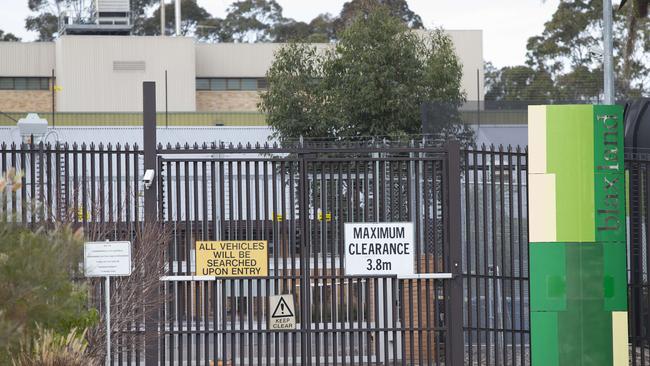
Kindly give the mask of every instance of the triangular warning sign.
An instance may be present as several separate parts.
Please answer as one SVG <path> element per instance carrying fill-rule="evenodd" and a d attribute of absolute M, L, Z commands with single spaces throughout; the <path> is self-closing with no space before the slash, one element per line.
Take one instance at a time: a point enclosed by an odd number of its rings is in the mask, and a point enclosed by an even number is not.
<path fill-rule="evenodd" d="M 293 317 L 294 315 L 291 309 L 286 302 L 283 297 L 281 297 L 271 316 L 272 318 Z"/>

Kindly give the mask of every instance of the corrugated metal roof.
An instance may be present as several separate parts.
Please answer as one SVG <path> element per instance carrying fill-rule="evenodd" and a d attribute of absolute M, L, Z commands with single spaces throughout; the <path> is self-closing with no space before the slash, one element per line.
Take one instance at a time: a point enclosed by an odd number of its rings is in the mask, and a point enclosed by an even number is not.
<path fill-rule="evenodd" d="M 487 146 L 494 144 L 496 146 L 503 145 L 504 147 L 510 145 L 523 147 L 527 146 L 528 130 L 526 125 L 480 125 L 480 129 L 477 125 L 472 125 L 472 127 L 475 131 L 476 135 L 476 145 L 480 147 L 483 143 Z"/>
<path fill-rule="evenodd" d="M 221 142 L 237 144 L 256 143 L 262 144 L 269 141 L 272 131 L 270 127 L 264 126 L 216 126 L 212 127 L 173 127 L 157 129 L 157 139 L 159 143 L 165 144 L 169 143 L 174 144 L 178 143 L 185 144 Z M 120 126 L 98 126 L 96 127 L 62 127 L 50 128 L 46 141 L 51 142 L 86 143 L 121 144 L 125 143 L 142 145 L 142 127 Z M 14 142 L 20 143 L 20 136 L 17 127 L 0 127 L 0 142 L 10 143 Z"/>
<path fill-rule="evenodd" d="M 178 143 L 182 145 L 186 144 L 190 145 L 217 142 L 215 143 L 252 144 L 269 142 L 273 130 L 267 126 L 208 126 L 204 127 L 161 127 L 157 129 L 157 139 L 159 143 L 165 144 L 170 143 L 174 145 Z M 50 128 L 46 141 L 53 143 L 57 141 L 71 143 L 75 142 L 80 143 L 110 144 L 125 143 L 142 145 L 142 127 L 124 126 L 93 126 L 89 127 L 62 127 Z M 527 125 L 481 125 L 480 128 L 474 124 L 472 128 L 476 131 L 476 144 L 514 146 L 527 147 Z M 20 135 L 16 127 L 0 127 L 0 142 L 6 143 L 20 143 Z"/>

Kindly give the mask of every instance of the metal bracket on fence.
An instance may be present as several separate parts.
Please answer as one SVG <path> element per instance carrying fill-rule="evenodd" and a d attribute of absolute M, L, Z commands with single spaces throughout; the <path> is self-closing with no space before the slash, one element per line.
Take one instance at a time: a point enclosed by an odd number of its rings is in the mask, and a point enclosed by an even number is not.
<path fill-rule="evenodd" d="M 211 281 L 216 280 L 216 276 L 204 276 L 182 275 L 171 275 L 169 276 L 161 276 L 159 281 L 166 281 L 170 282 L 181 281 Z M 397 278 L 400 279 L 451 279 L 454 277 L 452 273 L 418 273 L 420 274 L 402 275 L 398 275 Z"/>
<path fill-rule="evenodd" d="M 452 279 L 454 274 L 450 273 L 418 273 L 420 274 L 404 275 L 398 275 L 397 278 L 400 279 Z"/>
<path fill-rule="evenodd" d="M 160 277 L 160 281 L 167 281 L 171 282 L 180 281 L 211 281 L 216 280 L 216 276 L 203 276 L 183 275 L 172 275 L 168 276 L 162 276 Z"/>

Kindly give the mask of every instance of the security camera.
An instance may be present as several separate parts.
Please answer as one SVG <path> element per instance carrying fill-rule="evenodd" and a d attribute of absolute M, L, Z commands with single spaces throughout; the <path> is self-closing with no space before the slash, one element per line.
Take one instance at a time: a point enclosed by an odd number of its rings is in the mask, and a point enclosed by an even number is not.
<path fill-rule="evenodd" d="M 589 53 L 590 57 L 595 58 L 602 60 L 603 58 L 604 53 L 603 49 L 596 47 L 590 47 L 589 49 Z"/>
<path fill-rule="evenodd" d="M 144 174 L 142 181 L 144 185 L 145 189 L 149 189 L 151 186 L 153 182 L 155 175 L 155 171 L 152 169 L 147 169 Z"/>

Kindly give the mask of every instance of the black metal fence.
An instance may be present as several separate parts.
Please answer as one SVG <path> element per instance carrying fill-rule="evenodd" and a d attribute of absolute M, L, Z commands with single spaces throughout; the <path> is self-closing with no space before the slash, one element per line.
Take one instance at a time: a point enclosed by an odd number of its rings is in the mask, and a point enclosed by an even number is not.
<path fill-rule="evenodd" d="M 468 150 L 463 153 L 461 185 L 463 190 L 462 208 L 463 216 L 463 264 L 465 300 L 464 312 L 465 318 L 465 342 L 467 346 L 466 365 L 529 365 L 530 359 L 528 274 L 527 205 L 527 152 L 519 148 L 485 147 Z"/>
<path fill-rule="evenodd" d="M 527 151 L 517 148 L 483 148 L 462 150 L 457 147 L 410 143 L 405 145 L 346 145 L 294 148 L 202 146 L 157 148 L 157 216 L 173 235 L 165 247 L 167 275 L 160 291 L 167 296 L 154 329 L 138 323 L 130 330 L 114 330 L 116 339 L 128 332 L 154 332 L 157 336 L 116 348 L 113 364 L 143 364 L 146 341 L 162 364 L 285 365 L 407 364 L 530 365 L 527 229 Z M 143 152 L 138 146 L 40 145 L 0 146 L 0 167 L 4 172 L 13 166 L 24 173 L 20 189 L 0 199 L 1 217 L 31 225 L 63 221 L 85 226 L 98 224 L 111 227 L 111 239 L 133 239 L 134 228 L 143 221 Z M 459 280 L 427 279 L 399 279 L 394 276 L 346 277 L 342 254 L 342 224 L 351 221 L 413 221 L 416 227 L 417 273 L 457 272 Z M 629 179 L 629 327 L 632 365 L 650 365 L 648 255 L 647 230 L 650 213 L 650 157 L 638 154 L 626 156 Z M 269 277 L 259 279 L 235 278 L 204 281 L 192 279 L 194 240 L 254 239 L 269 241 Z M 280 332 L 267 329 L 268 304 L 264 298 L 275 293 L 292 293 L 296 301 L 298 324 L 297 330 Z"/>
<path fill-rule="evenodd" d="M 650 154 L 646 153 L 627 153 L 625 162 L 628 178 L 628 212 L 629 218 L 628 227 L 628 314 L 631 351 L 631 364 L 635 366 L 650 365 L 650 284 L 649 279 L 650 269 L 650 247 L 648 243 L 648 229 L 650 222 Z"/>
<path fill-rule="evenodd" d="M 445 299 L 449 297 L 449 285 L 439 279 L 400 279 L 393 275 L 345 276 L 343 226 L 344 222 L 415 222 L 416 273 L 449 272 L 448 197 L 448 148 L 420 146 L 357 146 L 351 147 L 203 149 L 159 148 L 160 193 L 159 220 L 173 226 L 174 239 L 167 258 L 171 276 L 165 287 L 165 293 L 178 294 L 164 307 L 161 362 L 207 364 L 212 360 L 241 365 L 451 364 L 452 353 L 448 323 L 452 315 Z M 263 239 L 269 242 L 269 276 L 263 279 L 235 278 L 201 281 L 191 278 L 194 241 L 218 239 L 229 240 Z M 297 330 L 280 332 L 267 329 L 269 311 L 267 297 L 276 294 L 292 294 L 297 302 Z M 455 356 L 462 357 L 462 348 Z"/>
<path fill-rule="evenodd" d="M 130 226 L 142 221 L 142 202 L 141 195 L 142 159 L 143 151 L 136 145 L 68 144 L 15 144 L 7 145 L 3 143 L 0 147 L 0 171 L 4 172 L 13 168 L 22 174 L 21 187 L 8 195 L 3 195 L 0 204 L 0 212 L 5 220 L 13 220 L 32 225 L 43 223 L 64 222 L 85 225 L 89 223 L 106 223 L 117 227 Z"/>

